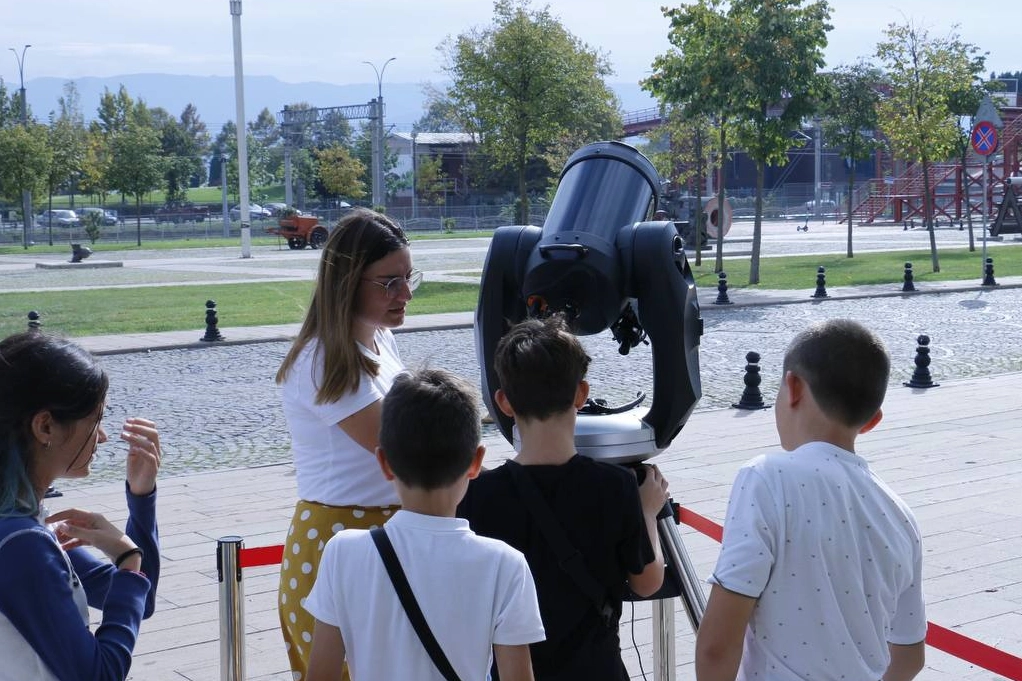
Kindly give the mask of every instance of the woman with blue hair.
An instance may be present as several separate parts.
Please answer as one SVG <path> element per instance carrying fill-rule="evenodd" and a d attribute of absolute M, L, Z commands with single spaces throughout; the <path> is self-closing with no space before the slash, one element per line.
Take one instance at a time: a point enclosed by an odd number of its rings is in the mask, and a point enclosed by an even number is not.
<path fill-rule="evenodd" d="M 126 486 L 128 517 L 124 532 L 99 514 L 72 507 L 52 514 L 41 504 L 47 489 L 58 478 L 86 478 L 98 446 L 108 439 L 102 421 L 109 378 L 91 354 L 70 341 L 31 330 L 0 340 L 0 648 L 3 652 L 0 680 L 123 681 L 127 676 L 141 620 L 152 615 L 160 567 L 158 537 L 155 514 L 156 478 L 161 459 L 159 436 L 154 424 L 144 418 L 127 418 L 119 436 L 127 443 Z M 89 628 L 88 605 L 102 611 L 102 622 L 94 633 Z M 85 548 L 90 546 L 107 556 L 104 560 Z"/>

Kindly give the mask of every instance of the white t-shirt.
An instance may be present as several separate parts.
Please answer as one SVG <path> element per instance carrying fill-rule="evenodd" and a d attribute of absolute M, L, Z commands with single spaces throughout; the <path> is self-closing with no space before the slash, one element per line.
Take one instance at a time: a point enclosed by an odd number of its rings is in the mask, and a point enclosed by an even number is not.
<path fill-rule="evenodd" d="M 907 645 L 923 641 L 926 630 L 922 582 L 922 539 L 911 509 L 871 471 L 863 457 L 826 443 L 812 442 L 792 451 L 756 457 L 739 471 L 731 491 L 721 552 L 710 582 L 758 600 L 747 631 L 738 679 L 782 681 L 838 679 L 880 679 L 890 663 L 888 643 Z"/>
<path fill-rule="evenodd" d="M 392 333 L 385 329 L 377 329 L 375 339 L 379 354 L 360 345 L 361 351 L 380 365 L 377 377 L 362 374 L 358 389 L 331 403 L 315 404 L 316 395 L 322 374 L 323 358 L 317 355 L 318 341 L 310 341 L 298 356 L 282 386 L 283 409 L 288 424 L 295 467 L 298 496 L 303 500 L 332 505 L 384 506 L 398 504 L 398 498 L 392 484 L 383 477 L 374 454 L 366 450 L 345 433 L 338 423 L 384 397 L 397 375 L 404 371 Z"/>
<path fill-rule="evenodd" d="M 533 579 L 523 554 L 500 541 L 475 535 L 465 519 L 423 515 L 401 509 L 384 526 L 415 597 L 432 632 L 460 678 L 466 681 L 487 678 L 493 645 L 523 645 L 543 640 L 544 634 Z M 343 530 L 327 542 L 313 589 L 305 601 L 305 608 L 318 620 L 341 629 L 351 676 L 354 681 L 393 681 L 397 679 L 415 679 L 419 681 L 443 681 L 407 617 L 368 530 Z"/>

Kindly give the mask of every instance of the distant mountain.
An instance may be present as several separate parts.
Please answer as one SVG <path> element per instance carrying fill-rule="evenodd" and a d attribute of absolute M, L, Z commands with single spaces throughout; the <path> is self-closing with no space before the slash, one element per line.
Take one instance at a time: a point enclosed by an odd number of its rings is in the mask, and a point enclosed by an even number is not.
<path fill-rule="evenodd" d="M 142 98 L 151 107 L 161 107 L 177 117 L 188 103 L 194 104 L 202 120 L 206 123 L 211 135 L 215 136 L 225 122 L 235 119 L 234 77 L 212 76 L 207 77 L 160 74 L 132 74 L 103 78 L 90 77 L 74 79 L 81 98 L 83 113 L 88 121 L 93 119 L 104 88 L 116 93 L 122 83 L 133 98 Z M 287 83 L 270 76 L 246 76 L 245 81 L 245 118 L 250 121 L 265 107 L 275 114 L 286 104 L 305 102 L 317 107 L 326 107 L 367 103 L 377 95 L 376 83 L 340 85 L 319 82 Z M 416 83 L 384 83 L 383 92 L 386 108 L 386 121 L 400 131 L 408 131 L 423 114 L 424 85 Z M 37 78 L 26 82 L 27 98 L 33 114 L 44 122 L 49 112 L 56 109 L 67 79 L 53 78 Z M 626 112 L 654 106 L 656 102 L 635 83 L 611 83 Z"/>

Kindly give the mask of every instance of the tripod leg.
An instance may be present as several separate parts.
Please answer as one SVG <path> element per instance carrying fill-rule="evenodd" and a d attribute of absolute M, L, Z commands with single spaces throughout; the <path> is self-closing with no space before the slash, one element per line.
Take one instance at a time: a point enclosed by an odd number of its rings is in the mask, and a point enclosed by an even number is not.
<path fill-rule="evenodd" d="M 685 607 L 693 632 L 697 631 L 706 608 L 706 600 L 702 585 L 683 543 L 672 511 L 671 517 L 662 518 L 657 522 L 661 541 L 667 555 L 668 564 L 673 565 L 678 574 L 681 590 L 680 596 Z"/>

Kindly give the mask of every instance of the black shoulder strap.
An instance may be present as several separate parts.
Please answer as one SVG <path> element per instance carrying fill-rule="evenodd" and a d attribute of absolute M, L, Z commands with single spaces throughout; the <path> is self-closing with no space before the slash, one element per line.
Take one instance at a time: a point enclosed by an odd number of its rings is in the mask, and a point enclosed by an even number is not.
<path fill-rule="evenodd" d="M 612 625 L 613 609 L 607 602 L 605 590 L 589 571 L 580 552 L 571 544 L 555 514 L 541 494 L 533 481 L 520 464 L 509 461 L 504 465 L 509 471 L 525 505 L 550 548 L 554 553 L 560 567 L 575 583 L 596 609 L 604 623 L 608 626 Z"/>
<path fill-rule="evenodd" d="M 402 605 L 412 625 L 433 662 L 447 681 L 460 681 L 460 677 L 456 673 L 428 625 L 413 593 L 387 534 L 381 526 L 369 531 L 378 550 Z"/>

